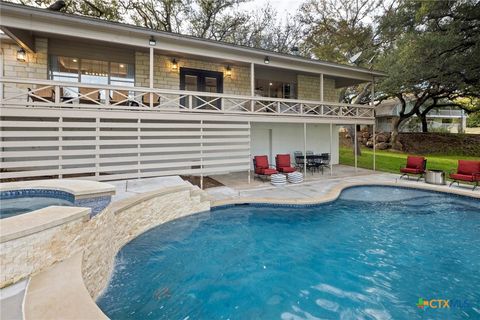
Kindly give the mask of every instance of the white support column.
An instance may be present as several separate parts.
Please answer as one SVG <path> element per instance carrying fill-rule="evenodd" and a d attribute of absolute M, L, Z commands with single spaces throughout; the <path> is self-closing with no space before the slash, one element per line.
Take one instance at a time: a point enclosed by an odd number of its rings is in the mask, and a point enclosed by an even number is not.
<path fill-rule="evenodd" d="M 304 179 L 306 182 L 307 172 L 307 160 L 306 156 L 307 142 L 307 136 L 306 131 L 307 127 L 306 126 L 306 122 L 304 122 L 304 154 L 303 152 L 304 158 Z"/>
<path fill-rule="evenodd" d="M 59 171 L 62 172 L 63 168 L 63 126 L 64 128 L 63 121 L 63 117 L 60 117 L 59 120 L 59 163 Z M 63 178 L 63 174 L 59 174 L 58 178 L 61 179 Z"/>
<path fill-rule="evenodd" d="M 373 127 L 373 171 L 376 171 L 376 151 L 375 142 L 376 136 L 375 131 L 376 133 L 376 126 L 374 122 Z"/>
<path fill-rule="evenodd" d="M 200 120 L 201 127 L 200 128 L 200 189 L 204 190 L 203 189 L 203 137 L 203 120 Z"/>
<path fill-rule="evenodd" d="M 375 126 L 376 119 L 374 119 L 373 130 L 373 171 L 376 171 L 376 147 L 375 149 L 376 140 L 375 142 L 376 136 L 375 138 L 376 124 Z M 373 76 L 372 80 L 371 93 L 371 103 L 370 103 L 372 107 L 375 107 L 374 103 L 375 87 L 375 80 Z"/>
<path fill-rule="evenodd" d="M 333 140 L 333 125 L 334 124 L 330 123 L 330 164 L 329 162 L 330 168 L 330 175 L 333 176 L 333 169 L 332 158 Z"/>
<path fill-rule="evenodd" d="M 375 85 L 374 78 L 372 78 L 371 94 L 371 100 L 370 104 L 373 108 L 374 106 L 374 99 L 375 89 Z"/>
<path fill-rule="evenodd" d="M 249 154 L 248 161 L 249 165 L 248 170 L 248 184 L 252 183 L 251 182 L 251 162 L 250 162 L 252 158 L 251 149 L 251 123 L 249 120 L 248 125 L 249 129 Z"/>
<path fill-rule="evenodd" d="M 357 125 L 355 122 L 354 127 L 354 150 L 355 168 L 355 172 L 357 172 L 358 157 L 357 152 L 357 146 L 358 142 L 357 133 Z"/>
<path fill-rule="evenodd" d="M 323 102 L 324 100 L 324 76 L 322 72 L 320 75 L 320 101 Z"/>
<path fill-rule="evenodd" d="M 150 47 L 149 56 L 149 88 L 152 89 L 154 88 L 154 48 L 152 47 Z M 149 104 L 152 109 L 153 107 L 153 93 L 151 92 L 148 94 L 150 95 L 149 100 Z"/>
<path fill-rule="evenodd" d="M 254 110 L 254 103 L 255 103 L 253 99 L 255 95 L 255 66 L 253 62 L 252 62 L 250 66 L 250 84 L 251 90 L 250 94 L 252 99 L 251 102 L 251 107 L 250 111 L 253 112 Z"/>

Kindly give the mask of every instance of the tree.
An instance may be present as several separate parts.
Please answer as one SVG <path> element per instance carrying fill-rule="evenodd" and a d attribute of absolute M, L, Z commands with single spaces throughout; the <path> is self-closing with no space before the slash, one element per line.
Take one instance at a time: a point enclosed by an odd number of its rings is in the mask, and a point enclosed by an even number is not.
<path fill-rule="evenodd" d="M 420 2 L 407 0 L 402 2 L 398 7 L 387 12 L 380 20 L 380 28 L 390 45 L 380 60 L 380 67 L 389 74 L 381 83 L 379 89 L 392 96 L 396 96 L 400 100 L 401 106 L 398 119 L 394 123 L 394 128 L 392 134 L 392 144 L 397 148 L 401 147 L 398 143 L 398 129 L 402 122 L 414 115 L 418 116 L 422 122 L 422 130 L 427 131 L 426 116 L 431 109 L 452 106 L 463 108 L 463 105 L 455 102 L 458 97 L 480 97 L 480 91 L 480 15 L 480 4 L 473 1 L 444 1 Z M 407 109 L 406 96 L 411 94 L 415 97 L 412 109 Z"/>
<path fill-rule="evenodd" d="M 111 21 L 120 21 L 122 18 L 122 13 L 118 1 L 116 0 L 107 1 L 103 0 L 64 0 L 65 5 L 61 11 L 66 13 L 77 14 L 94 17 Z M 15 1 L 11 1 L 25 5 L 47 8 L 56 2 L 56 0 L 19 0 Z"/>

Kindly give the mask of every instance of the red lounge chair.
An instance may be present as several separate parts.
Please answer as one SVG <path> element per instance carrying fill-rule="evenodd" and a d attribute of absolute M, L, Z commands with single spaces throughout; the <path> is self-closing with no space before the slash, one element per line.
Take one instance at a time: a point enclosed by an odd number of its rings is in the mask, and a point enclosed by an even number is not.
<path fill-rule="evenodd" d="M 472 190 L 474 190 L 479 185 L 480 179 L 480 161 L 470 160 L 458 160 L 458 167 L 456 173 L 451 173 L 450 178 L 454 180 L 450 184 L 451 187 L 456 181 L 459 186 L 459 181 L 474 182 L 475 184 Z"/>
<path fill-rule="evenodd" d="M 279 172 L 269 165 L 268 157 L 267 155 L 263 155 L 261 156 L 255 156 L 253 160 L 255 174 L 260 177 L 266 177 Z"/>
<path fill-rule="evenodd" d="M 419 175 L 418 179 L 416 180 L 418 181 L 424 176 L 426 167 L 427 160 L 423 157 L 415 156 L 408 156 L 407 158 L 407 162 L 406 167 L 402 168 L 399 169 L 402 174 L 400 178 L 401 179 L 405 176 L 409 177 L 409 175 Z"/>
<path fill-rule="evenodd" d="M 278 154 L 275 159 L 276 163 L 276 169 L 280 172 L 284 173 L 288 173 L 295 172 L 296 170 L 292 165 L 290 161 L 290 154 Z"/>

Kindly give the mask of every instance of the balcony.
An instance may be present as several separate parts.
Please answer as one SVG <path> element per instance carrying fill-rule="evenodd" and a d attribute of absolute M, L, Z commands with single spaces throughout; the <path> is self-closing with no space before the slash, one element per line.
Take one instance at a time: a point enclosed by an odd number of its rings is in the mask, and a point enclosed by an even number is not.
<path fill-rule="evenodd" d="M 2 78 L 0 82 L 3 88 L 0 98 L 0 105 L 12 107 L 27 107 L 76 108 L 104 110 L 108 109 L 132 111 L 205 113 L 232 115 L 240 114 L 261 116 L 322 118 L 339 119 L 353 119 L 374 120 L 374 111 L 372 107 L 367 105 L 357 105 L 332 102 L 245 96 L 205 92 L 163 89 L 153 88 L 87 84 L 42 80 Z"/>

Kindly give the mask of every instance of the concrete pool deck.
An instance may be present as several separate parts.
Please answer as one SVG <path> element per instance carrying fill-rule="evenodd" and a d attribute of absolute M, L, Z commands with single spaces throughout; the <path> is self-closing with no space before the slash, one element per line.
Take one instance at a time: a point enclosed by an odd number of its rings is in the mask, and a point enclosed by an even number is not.
<path fill-rule="evenodd" d="M 362 171 L 351 177 L 325 176 L 320 179 L 312 179 L 299 184 L 288 184 L 278 187 L 273 186 L 267 182 L 250 188 L 231 186 L 216 187 L 204 190 L 211 196 L 212 206 L 234 203 L 249 202 L 249 201 L 258 202 L 293 203 L 312 203 L 324 200 L 329 197 L 332 193 L 339 193 L 344 188 L 349 186 L 378 184 L 383 185 L 417 188 L 427 190 L 443 192 L 480 198 L 480 190 L 472 191 L 472 187 L 468 185 L 455 185 L 451 187 L 447 185 L 434 185 L 428 184 L 421 180 L 420 181 L 404 179 L 399 180 L 400 174 L 381 173 L 363 169 Z"/>

